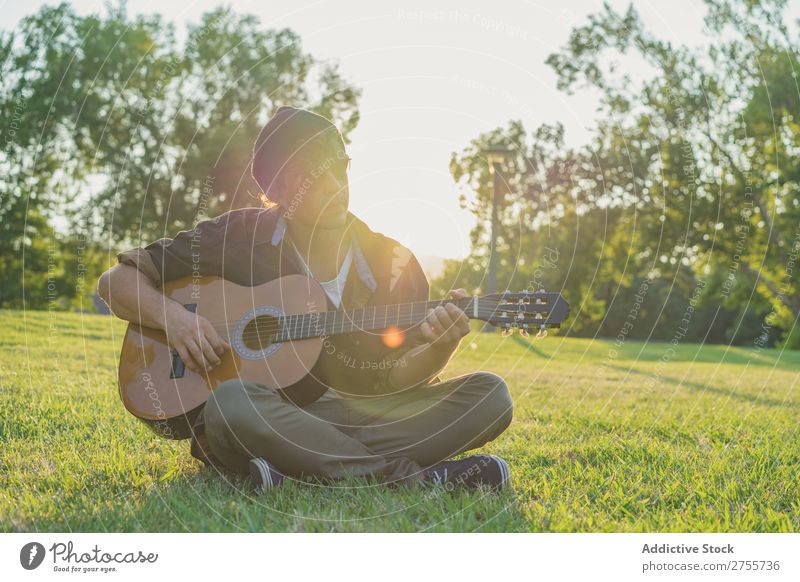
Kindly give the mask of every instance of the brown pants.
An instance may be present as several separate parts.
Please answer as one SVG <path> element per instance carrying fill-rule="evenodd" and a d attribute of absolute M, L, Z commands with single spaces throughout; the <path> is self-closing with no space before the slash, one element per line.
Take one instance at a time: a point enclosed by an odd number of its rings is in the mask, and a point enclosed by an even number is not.
<path fill-rule="evenodd" d="M 251 457 L 264 457 L 282 473 L 291 476 L 313 475 L 324 478 L 339 478 L 347 476 L 373 476 L 385 483 L 414 481 L 420 478 L 421 469 L 465 451 L 479 447 L 496 438 L 508 427 L 512 419 L 513 403 L 504 380 L 493 373 L 479 372 L 386 395 L 357 397 L 328 395 L 302 409 L 286 401 L 275 391 L 257 383 L 236 380 L 225 382 L 213 391 L 202 413 L 208 449 L 227 469 L 246 474 Z"/>

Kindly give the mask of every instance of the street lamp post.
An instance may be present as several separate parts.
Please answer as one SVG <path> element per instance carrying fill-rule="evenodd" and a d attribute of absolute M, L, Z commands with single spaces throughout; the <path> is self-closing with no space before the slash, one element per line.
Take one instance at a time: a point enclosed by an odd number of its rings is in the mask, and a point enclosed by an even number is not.
<path fill-rule="evenodd" d="M 499 225 L 499 208 L 501 204 L 502 180 L 502 165 L 510 151 L 506 145 L 499 144 L 488 147 L 484 150 L 489 164 L 489 169 L 493 184 L 491 218 L 490 247 L 490 253 L 486 283 L 487 294 L 497 292 L 497 266 L 498 258 L 496 248 Z M 481 330 L 485 332 L 494 332 L 496 327 L 487 323 Z"/>

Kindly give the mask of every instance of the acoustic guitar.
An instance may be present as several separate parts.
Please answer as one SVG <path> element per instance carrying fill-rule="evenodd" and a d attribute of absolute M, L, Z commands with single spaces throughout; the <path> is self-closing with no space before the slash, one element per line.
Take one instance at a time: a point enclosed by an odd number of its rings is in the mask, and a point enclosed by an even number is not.
<path fill-rule="evenodd" d="M 125 408 L 161 436 L 174 439 L 190 438 L 192 423 L 214 388 L 230 379 L 250 380 L 278 390 L 284 398 L 301 406 L 317 399 L 328 388 L 318 382 L 307 381 L 307 376 L 319 357 L 326 337 L 357 331 L 373 331 L 386 334 L 407 332 L 424 320 L 429 308 L 451 302 L 460 307 L 470 318 L 485 321 L 509 334 L 516 328 L 524 335 L 560 325 L 569 314 L 569 306 L 559 294 L 542 292 L 504 292 L 466 298 L 376 306 L 345 310 L 328 311 L 324 290 L 318 282 L 304 275 L 293 274 L 253 287 L 241 286 L 218 277 L 184 277 L 163 284 L 164 295 L 209 320 L 232 347 L 221 356 L 221 363 L 211 370 L 198 373 L 191 371 L 167 342 L 164 331 L 129 324 L 123 340 L 119 370 L 119 392 Z"/>

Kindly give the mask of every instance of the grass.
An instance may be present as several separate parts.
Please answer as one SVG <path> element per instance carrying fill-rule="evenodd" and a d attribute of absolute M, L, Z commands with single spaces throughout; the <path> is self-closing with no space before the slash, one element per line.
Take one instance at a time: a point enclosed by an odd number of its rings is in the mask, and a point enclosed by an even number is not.
<path fill-rule="evenodd" d="M 435 495 L 429 490 L 386 489 L 353 479 L 334 489 L 299 482 L 255 498 L 243 479 L 220 476 L 188 456 L 188 442 L 161 441 L 125 411 L 118 399 L 116 385 L 117 354 L 126 323 L 110 317 L 61 313 L 0 311 L 0 531 L 535 531 L 675 531 L 800 532 L 800 414 L 800 353 L 719 346 L 680 345 L 672 355 L 669 344 L 628 342 L 620 348 L 606 340 L 567 339 L 555 336 L 536 341 L 477 334 L 467 337 L 444 377 L 485 368 L 506 376 L 515 398 L 515 418 L 509 430 L 484 450 L 506 457 L 511 465 L 516 491 L 495 496 L 479 491 Z"/>

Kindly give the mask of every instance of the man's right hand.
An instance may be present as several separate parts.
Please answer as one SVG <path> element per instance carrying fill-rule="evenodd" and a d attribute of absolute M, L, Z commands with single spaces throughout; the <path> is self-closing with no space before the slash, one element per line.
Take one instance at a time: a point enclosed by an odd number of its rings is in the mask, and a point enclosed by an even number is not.
<path fill-rule="evenodd" d="M 187 310 L 180 303 L 174 302 L 168 306 L 165 329 L 168 344 L 176 350 L 187 367 L 197 373 L 211 370 L 221 362 L 220 358 L 230 346 L 228 342 L 220 337 L 217 331 L 207 319 Z"/>

